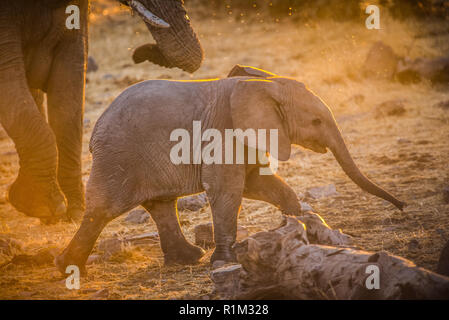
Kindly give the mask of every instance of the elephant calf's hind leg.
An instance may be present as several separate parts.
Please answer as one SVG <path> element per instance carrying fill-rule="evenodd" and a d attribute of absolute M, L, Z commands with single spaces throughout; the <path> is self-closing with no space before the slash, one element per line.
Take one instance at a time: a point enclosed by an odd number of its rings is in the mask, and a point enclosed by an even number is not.
<path fill-rule="evenodd" d="M 176 209 L 176 200 L 171 201 L 148 201 L 143 204 L 145 208 L 151 215 L 157 226 L 159 234 L 161 247 L 164 254 L 165 265 L 176 264 L 192 264 L 197 263 L 200 258 L 204 255 L 204 250 L 189 243 L 185 238 L 180 227 Z"/>

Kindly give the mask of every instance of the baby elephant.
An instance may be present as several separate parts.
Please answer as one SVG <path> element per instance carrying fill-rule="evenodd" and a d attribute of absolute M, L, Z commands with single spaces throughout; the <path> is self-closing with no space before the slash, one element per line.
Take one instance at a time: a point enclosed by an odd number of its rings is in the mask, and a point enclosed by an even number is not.
<path fill-rule="evenodd" d="M 361 173 L 351 157 L 329 107 L 302 83 L 258 69 L 236 65 L 227 79 L 191 81 L 152 80 L 139 83 L 125 90 L 111 105 L 96 123 L 90 143 L 93 162 L 86 193 L 87 207 L 81 226 L 68 246 L 55 262 L 62 273 L 68 265 L 76 265 L 85 273 L 84 265 L 99 235 L 108 222 L 140 204 L 147 209 L 157 226 L 166 264 L 189 264 L 197 262 L 204 254 L 202 249 L 191 244 L 186 240 L 179 225 L 176 207 L 177 198 L 205 191 L 212 210 L 216 248 L 210 260 L 235 261 L 232 247 L 236 239 L 237 219 L 243 197 L 265 201 L 274 205 L 288 215 L 300 215 L 300 206 L 295 192 L 276 174 L 268 174 L 267 158 L 262 156 L 270 152 L 272 157 L 285 162 L 290 158 L 291 144 L 296 144 L 320 153 L 325 153 L 329 147 L 346 174 L 364 190 L 390 202 L 402 210 L 404 203 L 376 185 Z M 238 135 L 236 129 L 244 133 L 257 132 L 257 146 L 249 134 Z M 256 161 L 249 161 L 251 150 L 258 149 Z M 244 160 L 238 158 L 238 151 L 244 149 Z M 262 139 L 269 132 L 269 143 Z M 230 140 L 236 142 L 229 147 L 229 137 L 233 130 Z"/>

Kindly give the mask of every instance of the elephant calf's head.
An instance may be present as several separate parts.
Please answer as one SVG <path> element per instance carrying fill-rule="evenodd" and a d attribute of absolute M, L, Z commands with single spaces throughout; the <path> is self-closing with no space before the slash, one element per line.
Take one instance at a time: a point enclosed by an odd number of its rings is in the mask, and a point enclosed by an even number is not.
<path fill-rule="evenodd" d="M 332 113 L 325 103 L 303 84 L 293 79 L 275 76 L 270 73 L 263 74 L 263 70 L 257 69 L 248 73 L 256 73 L 256 78 L 243 78 L 237 83 L 231 96 L 231 109 L 233 122 L 235 128 L 259 130 L 257 129 L 278 129 L 278 160 L 289 160 L 291 149 L 291 144 L 297 144 L 319 153 L 326 153 L 329 148 L 344 171 L 359 187 L 368 192 L 390 202 L 402 210 L 405 204 L 397 199 L 392 195 L 372 182 L 362 173 L 354 162 L 349 152 Z M 249 67 L 240 67 L 230 76 L 241 75 L 242 68 Z M 271 150 L 267 142 L 267 151 Z"/>

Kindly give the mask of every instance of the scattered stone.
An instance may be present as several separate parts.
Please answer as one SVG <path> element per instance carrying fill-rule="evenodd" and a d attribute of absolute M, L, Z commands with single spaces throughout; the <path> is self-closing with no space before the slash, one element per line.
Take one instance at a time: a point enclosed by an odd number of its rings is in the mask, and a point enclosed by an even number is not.
<path fill-rule="evenodd" d="M 420 248 L 421 248 L 419 241 L 416 239 L 412 239 L 408 244 L 408 250 L 411 251 L 415 251 Z"/>
<path fill-rule="evenodd" d="M 304 193 L 300 192 L 298 192 L 297 195 L 298 199 L 301 200 L 305 199 L 306 195 Z"/>
<path fill-rule="evenodd" d="M 93 254 L 89 256 L 86 262 L 86 265 L 96 264 L 102 262 L 103 260 L 103 255 Z"/>
<path fill-rule="evenodd" d="M 145 245 L 159 243 L 159 236 L 157 232 L 150 232 L 146 233 L 121 239 L 115 238 L 107 239 L 100 241 L 98 245 L 98 249 L 101 253 L 100 258 L 102 260 L 107 260 L 113 255 L 117 253 L 122 252 L 126 245 Z M 92 259 L 97 259 L 93 257 Z"/>
<path fill-rule="evenodd" d="M 146 223 L 149 221 L 150 217 L 149 213 L 146 210 L 142 209 L 137 209 L 130 212 L 125 219 L 125 221 L 130 223 L 137 224 L 141 224 Z"/>
<path fill-rule="evenodd" d="M 179 211 L 183 211 L 187 210 L 192 211 L 197 211 L 201 209 L 207 205 L 208 203 L 207 197 L 205 193 L 200 193 L 200 194 L 179 198 L 177 202 L 177 207 Z"/>
<path fill-rule="evenodd" d="M 115 79 L 115 76 L 109 73 L 105 74 L 104 74 L 102 78 L 104 80 L 110 80 Z"/>
<path fill-rule="evenodd" d="M 442 101 L 434 105 L 434 107 L 443 108 L 441 109 L 449 110 L 449 100 L 445 100 L 447 101 Z"/>
<path fill-rule="evenodd" d="M 195 226 L 194 230 L 195 240 L 195 244 L 201 247 L 206 249 L 214 247 L 215 243 L 214 242 L 213 223 L 205 223 L 207 224 L 202 224 Z"/>
<path fill-rule="evenodd" d="M 328 185 L 316 187 L 311 188 L 306 191 L 306 196 L 309 198 L 314 199 L 318 199 L 338 195 L 336 188 L 334 184 L 330 184 Z"/>
<path fill-rule="evenodd" d="M 113 239 L 107 239 L 100 241 L 98 245 L 98 249 L 105 255 L 109 256 L 121 251 L 123 246 L 123 240 L 122 240 L 115 238 L 111 238 Z"/>
<path fill-rule="evenodd" d="M 109 291 L 106 287 L 106 289 L 102 289 L 98 291 L 91 295 L 89 299 L 92 300 L 103 300 L 108 298 L 109 296 Z"/>
<path fill-rule="evenodd" d="M 443 275 L 448 276 L 449 276 L 449 241 L 447 241 L 441 252 L 437 268 L 437 272 Z"/>
<path fill-rule="evenodd" d="M 403 99 L 397 99 L 393 100 L 388 100 L 381 103 L 377 105 L 376 110 L 376 118 L 379 118 L 389 116 L 400 116 L 406 113 L 405 104 Z"/>
<path fill-rule="evenodd" d="M 443 201 L 447 204 L 449 204 L 449 186 L 445 186 L 444 188 L 443 186 Z"/>
<path fill-rule="evenodd" d="M 88 57 L 87 66 L 87 73 L 94 72 L 96 72 L 98 69 L 98 65 L 95 60 L 92 56 L 90 56 Z"/>
<path fill-rule="evenodd" d="M 53 264 L 54 259 L 56 255 L 57 254 L 56 249 L 41 249 L 35 254 L 34 255 L 22 254 L 14 256 L 12 260 L 9 262 L 12 264 L 20 265 L 35 266 L 40 266 L 44 265 Z"/>
<path fill-rule="evenodd" d="M 242 266 L 239 264 L 234 264 L 236 265 L 224 266 L 219 268 L 212 271 L 210 275 L 212 281 L 215 285 L 216 293 L 218 293 L 222 298 L 233 297 L 235 296 L 237 288 L 239 287 L 240 273 L 242 270 Z"/>
<path fill-rule="evenodd" d="M 408 139 L 404 138 L 398 138 L 397 141 L 398 144 L 407 144 L 412 142 Z"/>
<path fill-rule="evenodd" d="M 130 243 L 134 245 L 142 245 L 158 243 L 159 241 L 159 237 L 158 232 L 150 232 L 148 233 L 144 233 L 139 235 L 128 237 L 124 240 L 125 242 Z"/>
<path fill-rule="evenodd" d="M 394 52 L 392 48 L 380 41 L 378 41 L 372 45 L 367 55 L 363 68 L 363 73 L 365 77 L 380 79 L 392 79 L 396 71 L 397 66 L 399 58 Z"/>
<path fill-rule="evenodd" d="M 430 80 L 434 84 L 440 83 L 447 84 L 449 81 L 449 56 L 444 56 L 431 59 L 427 58 L 419 58 L 412 60 L 407 57 L 400 61 L 399 60 L 396 76 L 399 82 L 406 84 L 419 82 L 423 79 Z"/>
<path fill-rule="evenodd" d="M 302 212 L 307 212 L 312 211 L 313 213 L 314 209 L 311 206 L 311 205 L 306 202 L 304 202 L 300 201 L 301 211 Z"/>
<path fill-rule="evenodd" d="M 0 238 L 0 254 L 3 254 L 8 256 L 12 256 L 17 254 L 21 252 L 22 248 L 21 244 L 17 241 L 13 239 L 6 238 L 2 238 L 1 240 Z"/>

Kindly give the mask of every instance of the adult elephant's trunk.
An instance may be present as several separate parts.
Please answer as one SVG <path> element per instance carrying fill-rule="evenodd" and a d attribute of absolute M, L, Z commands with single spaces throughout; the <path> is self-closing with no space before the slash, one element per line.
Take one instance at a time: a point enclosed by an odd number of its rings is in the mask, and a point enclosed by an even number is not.
<path fill-rule="evenodd" d="M 171 68 L 176 67 L 191 73 L 197 70 L 201 65 L 203 58 L 203 51 L 197 36 L 191 26 L 185 9 L 181 0 L 132 0 L 128 2 L 135 11 L 142 17 L 157 43 L 158 44 L 146 44 L 136 49 L 133 56 L 134 61 L 137 63 L 147 60 L 162 66 Z M 151 20 L 151 15 L 156 17 L 156 19 Z M 158 16 L 163 21 L 157 21 Z M 147 13 L 144 8 L 148 9 Z M 143 5 L 143 9 L 139 4 Z"/>
<path fill-rule="evenodd" d="M 344 171 L 359 187 L 368 192 L 372 194 L 388 201 L 393 204 L 402 211 L 405 204 L 386 191 L 375 184 L 366 177 L 359 169 L 353 160 L 349 152 L 338 127 L 335 126 L 335 131 L 332 135 L 331 141 L 328 145 L 338 162 Z"/>

